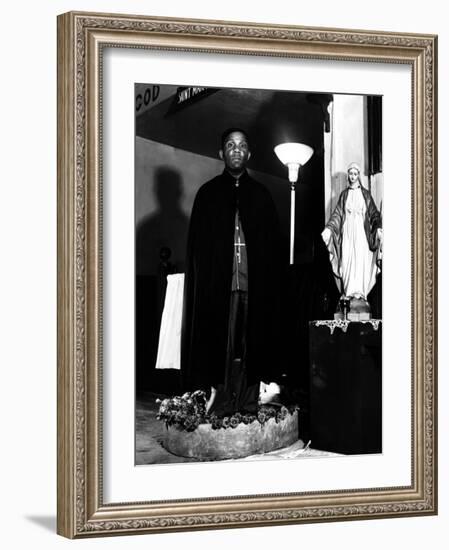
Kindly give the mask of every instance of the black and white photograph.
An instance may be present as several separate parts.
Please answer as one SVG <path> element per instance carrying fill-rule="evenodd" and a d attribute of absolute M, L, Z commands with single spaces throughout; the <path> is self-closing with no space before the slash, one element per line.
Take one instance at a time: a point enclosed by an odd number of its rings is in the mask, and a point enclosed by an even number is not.
<path fill-rule="evenodd" d="M 273 89 L 213 88 L 190 83 L 171 84 L 135 83 L 135 465 L 244 460 L 282 460 L 382 453 L 382 310 L 383 236 L 382 96 L 322 92 L 315 90 L 286 91 Z"/>

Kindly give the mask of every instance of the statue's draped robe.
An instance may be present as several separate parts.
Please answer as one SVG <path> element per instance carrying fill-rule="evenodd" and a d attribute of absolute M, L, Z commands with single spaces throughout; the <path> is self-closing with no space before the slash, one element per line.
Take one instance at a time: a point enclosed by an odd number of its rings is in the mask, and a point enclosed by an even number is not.
<path fill-rule="evenodd" d="M 370 193 L 362 185 L 355 188 L 348 187 L 341 193 L 335 209 L 326 225 L 331 230 L 331 238 L 328 246 L 333 272 L 338 286 L 341 293 L 347 296 L 361 295 L 366 299 L 374 284 L 379 271 L 377 229 L 381 227 L 381 216 Z"/>
<path fill-rule="evenodd" d="M 271 381 L 277 378 L 279 367 L 276 362 L 277 332 L 279 325 L 279 228 L 276 209 L 268 191 L 245 172 L 239 179 L 239 185 L 235 186 L 235 179 L 226 171 L 204 184 L 197 193 L 191 215 L 188 238 L 183 308 L 181 367 L 185 389 L 207 389 L 224 384 L 229 361 L 227 356 L 234 256 L 235 223 L 237 208 L 245 240 L 247 261 L 247 312 L 245 336 L 245 358 L 247 382 L 253 384 L 263 381 Z"/>

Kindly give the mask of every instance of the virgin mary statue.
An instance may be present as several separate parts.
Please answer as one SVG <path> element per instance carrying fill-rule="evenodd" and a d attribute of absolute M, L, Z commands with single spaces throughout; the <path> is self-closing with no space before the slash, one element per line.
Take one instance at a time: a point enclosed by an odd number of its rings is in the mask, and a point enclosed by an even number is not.
<path fill-rule="evenodd" d="M 336 281 L 343 298 L 354 299 L 367 303 L 367 297 L 376 282 L 376 277 L 380 270 L 380 261 L 383 241 L 382 222 L 380 214 L 369 191 L 361 185 L 360 168 L 356 163 L 351 163 L 347 169 L 348 187 L 341 192 L 335 208 L 321 235 L 328 249 L 331 264 Z"/>

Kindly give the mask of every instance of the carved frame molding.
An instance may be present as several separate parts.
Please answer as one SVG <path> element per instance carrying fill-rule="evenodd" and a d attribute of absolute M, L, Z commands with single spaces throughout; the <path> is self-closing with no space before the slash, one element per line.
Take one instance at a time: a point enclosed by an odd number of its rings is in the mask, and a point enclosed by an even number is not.
<path fill-rule="evenodd" d="M 209 21 L 71 12 L 58 17 L 58 533 L 71 538 L 105 535 L 254 526 L 323 521 L 435 514 L 437 509 L 436 367 L 437 333 L 437 241 L 436 228 L 437 44 L 437 36 Z M 231 497 L 138 503 L 102 504 L 102 255 L 102 199 L 101 116 L 102 50 L 105 46 L 260 55 L 409 64 L 412 69 L 413 173 L 412 214 L 412 321 L 412 485 L 407 487 L 260 496 Z"/>

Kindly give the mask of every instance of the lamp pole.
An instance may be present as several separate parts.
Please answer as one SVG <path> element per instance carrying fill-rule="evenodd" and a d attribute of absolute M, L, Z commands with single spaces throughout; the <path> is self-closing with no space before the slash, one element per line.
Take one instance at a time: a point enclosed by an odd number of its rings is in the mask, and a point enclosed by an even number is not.
<path fill-rule="evenodd" d="M 313 150 L 310 146 L 299 143 L 287 142 L 278 145 L 274 148 L 274 152 L 282 163 L 288 167 L 288 177 L 290 184 L 291 205 L 290 210 L 290 265 L 294 264 L 295 219 L 295 201 L 296 183 L 298 180 L 299 168 L 307 162 L 313 154 Z"/>
<path fill-rule="evenodd" d="M 291 196 L 290 220 L 290 265 L 293 265 L 294 261 L 294 253 L 295 231 L 295 200 L 296 182 L 290 182 Z"/>

